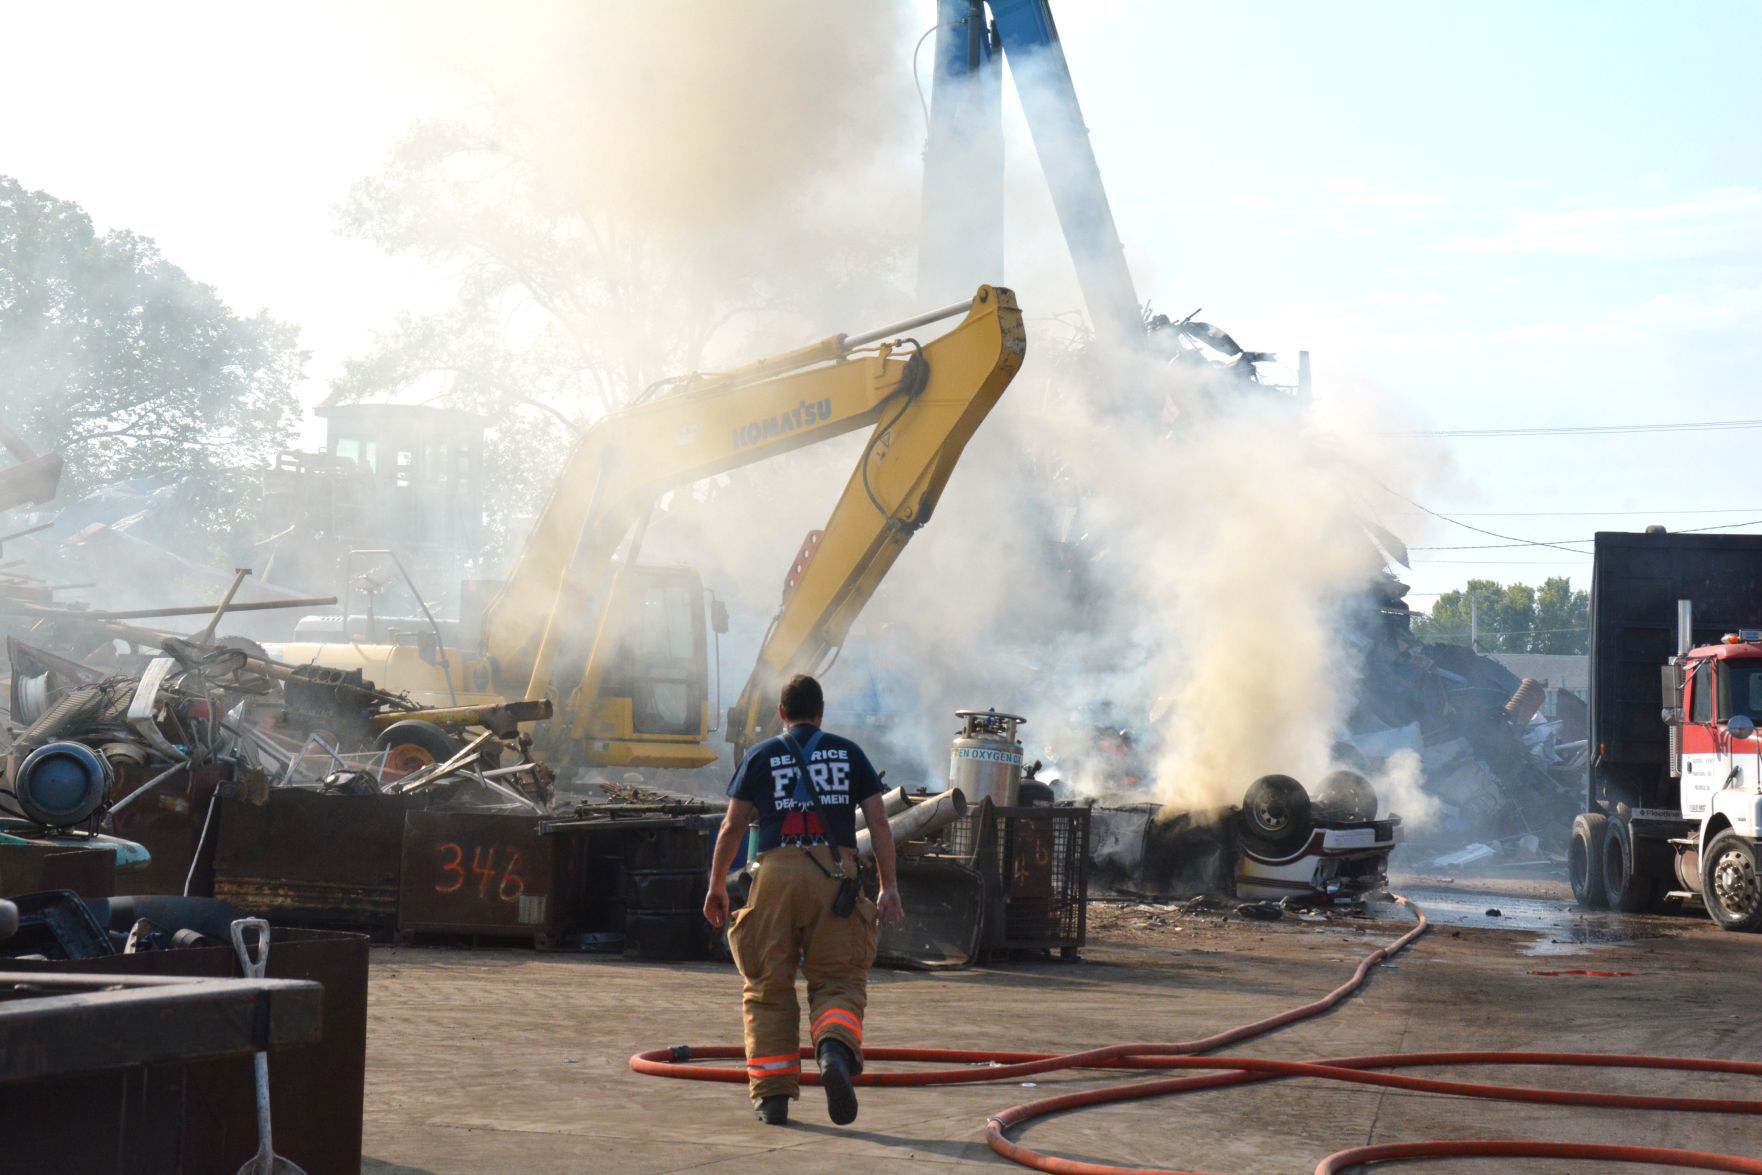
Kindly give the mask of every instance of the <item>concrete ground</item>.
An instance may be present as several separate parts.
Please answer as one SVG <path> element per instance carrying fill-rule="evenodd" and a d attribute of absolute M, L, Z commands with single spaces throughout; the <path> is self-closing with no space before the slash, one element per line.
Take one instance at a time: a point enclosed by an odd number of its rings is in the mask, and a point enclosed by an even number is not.
<path fill-rule="evenodd" d="M 368 1172 L 456 1172 L 891 1171 L 911 1162 L 935 1170 L 1008 1167 L 981 1139 L 986 1115 L 1026 1100 L 1122 1080 L 1092 1073 L 1047 1075 L 1034 1089 L 1012 1084 L 861 1091 L 862 1117 L 849 1129 L 830 1125 L 818 1089 L 806 1088 L 786 1130 L 753 1121 L 741 1086 L 638 1077 L 625 1064 L 631 1052 L 680 1043 L 731 1043 L 740 1040 L 739 981 L 730 966 L 644 965 L 597 957 L 431 948 L 375 948 L 371 978 L 365 1148 Z M 1242 1054 L 1291 1059 L 1446 1049 L 1569 1050 L 1758 1058 L 1754 1012 L 1762 1003 L 1762 937 L 1721 934 L 1702 916 L 1628 918 L 1576 914 L 1547 889 L 1503 896 L 1462 883 L 1416 890 L 1464 926 L 1442 925 L 1373 977 L 1366 991 L 1326 1016 L 1240 1048 Z M 1114 1042 L 1190 1039 L 1304 1002 L 1343 981 L 1360 955 L 1401 931 L 1396 920 L 1255 923 L 1166 907 L 1094 903 L 1092 942 L 1080 963 L 1030 963 L 943 974 L 879 971 L 872 976 L 869 1043 L 1068 1052 Z M 1031 1125 L 1025 1139 L 1057 1154 L 1123 1163 L 1262 1175 L 1310 1171 L 1322 1156 L 1356 1144 L 1441 1137 L 1503 1137 L 1628 1142 L 1752 1155 L 1762 1151 L 1762 1124 L 1755 1118 L 1562 1108 L 1444 1098 L 1302 1080 L 1102 1107 Z M 1433 1071 L 1470 1080 L 1762 1100 L 1762 1082 L 1716 1075 L 1679 1078 L 1635 1071 L 1484 1070 Z M 1430 1163 L 1427 1172 L 1587 1172 L 1584 1162 Z M 1634 973 L 1617 979 L 1535 974 L 1576 968 Z"/>

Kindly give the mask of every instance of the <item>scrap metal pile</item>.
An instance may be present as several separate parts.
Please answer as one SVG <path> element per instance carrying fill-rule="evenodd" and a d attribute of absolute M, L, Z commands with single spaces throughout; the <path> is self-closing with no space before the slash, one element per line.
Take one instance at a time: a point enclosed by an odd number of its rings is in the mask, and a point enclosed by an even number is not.
<path fill-rule="evenodd" d="M 1404 604 L 1383 609 L 1383 622 L 1363 641 L 1357 703 L 1331 753 L 1339 768 L 1323 779 L 1298 782 L 1279 775 L 1244 783 L 1240 805 L 1176 811 L 1153 799 L 1149 748 L 1137 746 L 1129 730 L 1116 732 L 1096 762 L 1112 765 L 1103 777 L 1115 784 L 1096 801 L 1091 852 L 1098 882 L 1119 892 L 1162 896 L 1212 892 L 1264 898 L 1292 892 L 1346 896 L 1379 888 L 1394 852 L 1402 869 L 1454 871 L 1469 865 L 1557 867 L 1565 861 L 1565 835 L 1582 796 L 1587 758 L 1584 703 L 1561 690 L 1551 719 L 1540 714 L 1545 689 L 1463 646 L 1423 643 L 1410 634 Z M 1277 781 L 1277 801 L 1267 804 L 1268 781 Z"/>
<path fill-rule="evenodd" d="M 1357 707 L 1335 757 L 1375 778 L 1405 771 L 1436 807 L 1426 814 L 1409 812 L 1407 868 L 1451 868 L 1493 857 L 1514 864 L 1565 858 L 1565 834 L 1582 797 L 1587 759 L 1584 706 L 1563 690 L 1552 719 L 1539 713 L 1546 692 L 1538 681 L 1517 676 L 1492 659 L 1463 646 L 1421 643 L 1403 631 L 1367 658 Z"/>
<path fill-rule="evenodd" d="M 351 672 L 279 662 L 251 641 L 212 635 L 228 604 L 222 600 L 201 632 L 184 637 L 145 629 L 101 613 L 41 606 L 22 618 L 34 639 L 56 643 L 60 651 L 8 636 L 4 778 L 9 803 L 4 832 L 8 846 L 109 851 L 130 892 L 225 896 L 215 884 L 218 811 L 235 803 L 234 829 L 249 826 L 248 810 L 262 810 L 275 795 L 394 796 L 423 808 L 489 813 L 521 813 L 529 823 L 550 813 L 553 775 L 529 755 L 531 740 L 517 724 L 549 716 L 548 702 L 427 712 Z M 327 844 L 348 842 L 351 812 L 329 808 Z M 87 662 L 65 655 L 71 649 L 98 653 Z M 13 889 L 30 882 L 8 875 Z"/>
<path fill-rule="evenodd" d="M 101 631 L 127 630 L 122 637 L 138 650 L 118 654 L 104 671 L 9 637 L 11 738 L 6 775 L 22 798 L 52 762 L 60 779 L 70 762 L 84 764 L 92 786 L 109 797 L 109 818 L 182 776 L 207 778 L 238 798 L 260 796 L 270 785 L 359 794 L 368 790 L 400 794 L 427 791 L 457 805 L 545 813 L 550 794 L 551 775 L 526 754 L 531 742 L 515 724 L 529 709 L 542 718 L 546 704 L 422 712 L 405 697 L 378 689 L 359 673 L 275 662 L 248 642 L 183 638 L 94 620 Z M 489 727 L 469 741 L 447 730 L 466 723 Z"/>

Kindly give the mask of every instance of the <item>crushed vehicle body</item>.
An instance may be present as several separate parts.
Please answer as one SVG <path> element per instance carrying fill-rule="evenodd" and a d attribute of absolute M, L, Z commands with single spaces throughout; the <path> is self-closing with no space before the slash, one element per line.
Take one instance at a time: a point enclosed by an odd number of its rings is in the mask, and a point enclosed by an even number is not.
<path fill-rule="evenodd" d="M 1226 894 L 1246 899 L 1350 901 L 1386 888 L 1390 855 L 1401 841 L 1401 818 L 1397 815 L 1378 817 L 1375 791 L 1359 773 L 1343 770 L 1331 773 L 1312 793 L 1290 776 L 1268 775 L 1249 785 L 1241 805 L 1173 812 L 1158 803 L 1096 804 L 1092 810 L 1091 864 L 1098 882 L 1117 891 L 1169 897 L 1205 893 Z"/>

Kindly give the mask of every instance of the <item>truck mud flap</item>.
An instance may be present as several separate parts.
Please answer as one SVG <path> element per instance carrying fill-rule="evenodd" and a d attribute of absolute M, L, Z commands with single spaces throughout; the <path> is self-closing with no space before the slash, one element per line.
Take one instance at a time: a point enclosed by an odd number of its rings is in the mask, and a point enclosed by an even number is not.
<path fill-rule="evenodd" d="M 901 926 L 881 928 L 877 961 L 884 965 L 928 969 L 963 967 L 973 963 L 979 950 L 984 904 L 984 883 L 981 873 L 967 865 L 954 860 L 900 858 L 897 865 L 898 882 L 906 916 Z"/>

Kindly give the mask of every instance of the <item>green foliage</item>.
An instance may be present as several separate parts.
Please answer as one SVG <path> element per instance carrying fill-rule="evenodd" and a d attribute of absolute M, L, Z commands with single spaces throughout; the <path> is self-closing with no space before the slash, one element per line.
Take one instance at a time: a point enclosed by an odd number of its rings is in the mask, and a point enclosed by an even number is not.
<path fill-rule="evenodd" d="M 471 119 L 419 123 L 396 145 L 382 173 L 358 182 L 338 212 L 342 230 L 396 256 L 428 263 L 453 281 L 455 296 L 439 311 L 404 316 L 363 355 L 348 363 L 332 388 L 332 402 L 413 398 L 485 414 L 495 422 L 486 436 L 486 525 L 505 541 L 525 531 L 519 520 L 542 503 L 576 429 L 639 398 L 666 378 L 795 346 L 829 330 L 898 315 L 906 238 L 890 228 L 852 233 L 843 205 L 820 199 L 793 169 L 825 164 L 810 137 L 794 143 L 726 131 L 740 116 L 678 99 L 687 78 L 671 51 L 660 68 L 629 71 L 621 59 L 537 74 L 511 87 L 490 90 Z M 653 19 L 638 7 L 614 18 L 586 6 L 564 21 L 571 28 L 630 18 L 635 34 L 653 36 Z M 826 19 L 785 3 L 763 18 L 782 31 Z M 734 27 L 750 23 L 743 5 Z"/>
<path fill-rule="evenodd" d="M 1572 589 L 1569 577 L 1551 577 L 1539 589 L 1521 584 L 1503 585 L 1491 580 L 1471 579 L 1464 589 L 1440 594 L 1428 615 L 1414 616 L 1412 634 L 1427 642 L 1469 645 L 1472 621 L 1478 619 L 1476 647 L 1483 653 L 1583 654 L 1588 651 L 1588 593 Z"/>
<path fill-rule="evenodd" d="M 254 495 L 240 494 L 241 481 L 265 467 L 291 436 L 299 410 L 293 391 L 306 355 L 297 349 L 297 329 L 260 313 L 247 319 L 236 316 L 209 286 L 196 282 L 162 256 L 153 241 L 119 229 L 100 236 L 80 206 L 24 187 L 0 175 L 0 391 L 9 425 L 39 448 L 58 450 L 66 462 L 60 496 L 64 501 L 116 480 L 170 471 L 188 475 L 181 497 L 191 540 L 207 540 L 211 557 L 240 524 Z"/>

